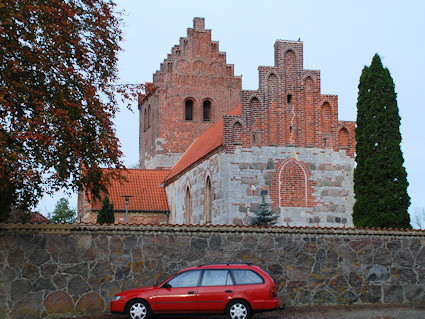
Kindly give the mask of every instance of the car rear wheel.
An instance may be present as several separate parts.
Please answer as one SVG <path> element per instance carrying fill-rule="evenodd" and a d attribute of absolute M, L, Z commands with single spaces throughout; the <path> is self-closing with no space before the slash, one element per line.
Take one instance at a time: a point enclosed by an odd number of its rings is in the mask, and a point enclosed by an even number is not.
<path fill-rule="evenodd" d="M 135 301 L 131 301 L 127 308 L 126 312 L 127 316 L 128 319 L 148 319 L 151 317 L 152 313 L 151 309 L 149 305 L 146 301 L 142 300 L 133 300 Z"/>
<path fill-rule="evenodd" d="M 250 306 L 247 302 L 240 300 L 239 300 L 231 302 L 228 306 L 227 305 L 226 312 L 228 319 L 247 319 L 251 318 L 252 314 L 252 312 Z"/>

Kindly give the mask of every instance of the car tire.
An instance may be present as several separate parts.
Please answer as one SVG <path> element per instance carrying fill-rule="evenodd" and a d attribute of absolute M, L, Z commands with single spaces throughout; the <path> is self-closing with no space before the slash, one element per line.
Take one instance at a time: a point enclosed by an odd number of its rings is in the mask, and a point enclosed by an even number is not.
<path fill-rule="evenodd" d="M 132 300 L 128 305 L 126 309 L 126 314 L 128 319 L 147 319 L 151 318 L 152 314 L 151 308 L 150 307 L 148 303 L 144 300 Z"/>
<path fill-rule="evenodd" d="M 226 309 L 226 314 L 228 319 L 250 319 L 252 315 L 252 311 L 250 306 L 248 302 L 241 300 L 236 300 L 229 303 Z"/>

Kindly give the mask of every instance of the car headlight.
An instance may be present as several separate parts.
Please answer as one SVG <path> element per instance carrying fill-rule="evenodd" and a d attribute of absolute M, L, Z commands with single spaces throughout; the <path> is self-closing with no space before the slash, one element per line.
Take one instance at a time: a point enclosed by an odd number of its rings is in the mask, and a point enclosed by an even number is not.
<path fill-rule="evenodd" d="M 120 300 L 121 296 L 117 295 L 115 295 L 112 299 L 112 301 L 116 301 Z"/>

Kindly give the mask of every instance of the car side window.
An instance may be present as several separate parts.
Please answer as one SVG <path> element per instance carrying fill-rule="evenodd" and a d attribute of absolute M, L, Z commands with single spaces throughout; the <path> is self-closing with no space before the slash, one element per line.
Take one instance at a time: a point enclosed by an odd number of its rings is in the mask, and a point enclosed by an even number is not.
<path fill-rule="evenodd" d="M 263 284 L 264 280 L 260 275 L 255 272 L 251 270 L 245 269 L 234 269 L 236 270 L 232 270 L 236 283 L 236 284 L 240 285 L 255 284 Z"/>
<path fill-rule="evenodd" d="M 228 270 L 222 270 L 216 269 L 218 270 L 204 270 L 201 286 L 223 286 L 234 285 L 232 278 Z"/>
<path fill-rule="evenodd" d="M 199 278 L 201 271 L 202 270 L 193 270 L 191 271 L 187 271 L 180 274 L 171 279 L 168 283 L 171 287 L 171 288 L 186 287 L 196 287 L 198 284 Z"/>

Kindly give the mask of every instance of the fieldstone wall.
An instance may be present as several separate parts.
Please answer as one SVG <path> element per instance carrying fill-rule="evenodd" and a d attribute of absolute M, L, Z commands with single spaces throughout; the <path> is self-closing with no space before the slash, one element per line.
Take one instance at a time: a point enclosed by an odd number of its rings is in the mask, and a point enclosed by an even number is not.
<path fill-rule="evenodd" d="M 0 318 L 56 318 L 67 315 L 104 313 L 109 311 L 109 300 L 117 292 L 139 286 L 154 284 L 184 267 L 214 262 L 252 262 L 260 265 L 274 275 L 279 281 L 279 293 L 286 305 L 372 303 L 425 303 L 425 231 L 411 231 L 296 228 L 273 227 L 269 228 L 218 226 L 116 225 L 102 226 L 74 224 L 62 225 L 43 224 L 29 225 L 0 224 Z"/>

